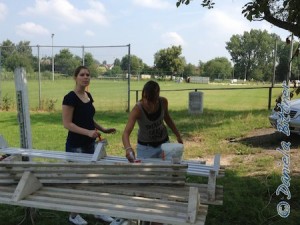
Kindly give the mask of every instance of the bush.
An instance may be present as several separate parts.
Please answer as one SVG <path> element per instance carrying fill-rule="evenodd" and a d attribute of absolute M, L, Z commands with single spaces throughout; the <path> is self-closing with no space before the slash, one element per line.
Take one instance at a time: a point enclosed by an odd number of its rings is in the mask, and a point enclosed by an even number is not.
<path fill-rule="evenodd" d="M 55 103 L 59 100 L 55 99 L 43 99 L 41 102 L 41 106 L 40 110 L 51 112 L 55 111 Z"/>
<path fill-rule="evenodd" d="M 7 94 L 1 99 L 0 104 L 0 109 L 4 111 L 8 111 L 13 108 L 13 101 L 11 97 L 10 98 Z"/>

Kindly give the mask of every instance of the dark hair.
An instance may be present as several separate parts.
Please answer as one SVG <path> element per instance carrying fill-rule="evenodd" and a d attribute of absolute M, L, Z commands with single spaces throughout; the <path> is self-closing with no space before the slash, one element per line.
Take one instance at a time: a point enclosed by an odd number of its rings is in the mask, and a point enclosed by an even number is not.
<path fill-rule="evenodd" d="M 80 65 L 82 66 L 78 66 L 75 70 L 74 73 L 74 77 L 77 77 L 81 70 L 84 69 L 88 70 L 89 72 L 89 70 L 86 66 Z"/>
<path fill-rule="evenodd" d="M 155 102 L 158 99 L 160 91 L 160 87 L 158 83 L 154 81 L 150 80 L 144 86 L 142 92 L 142 98 L 144 98 L 151 102 Z"/>

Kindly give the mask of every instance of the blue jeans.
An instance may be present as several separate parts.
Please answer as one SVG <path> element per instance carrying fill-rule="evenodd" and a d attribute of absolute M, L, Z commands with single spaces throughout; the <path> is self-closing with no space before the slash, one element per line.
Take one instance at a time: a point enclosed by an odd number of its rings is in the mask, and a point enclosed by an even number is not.
<path fill-rule="evenodd" d="M 157 146 L 158 147 L 154 147 L 147 145 L 145 145 L 137 144 L 136 149 L 137 153 L 137 157 L 138 159 L 155 158 L 161 158 L 162 156 L 162 152 L 161 145 Z"/>
<path fill-rule="evenodd" d="M 66 143 L 66 152 L 81 153 L 93 154 L 95 150 L 95 143 L 93 142 L 90 144 L 85 146 L 79 147 L 72 147 L 67 141 Z"/>

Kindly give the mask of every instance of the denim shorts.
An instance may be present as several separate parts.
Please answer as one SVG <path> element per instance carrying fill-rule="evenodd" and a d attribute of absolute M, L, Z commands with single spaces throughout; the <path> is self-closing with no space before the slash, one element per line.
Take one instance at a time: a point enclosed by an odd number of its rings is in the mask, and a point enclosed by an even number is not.
<path fill-rule="evenodd" d="M 94 142 L 86 146 L 78 147 L 72 147 L 67 141 L 66 144 L 66 152 L 81 153 L 93 154 L 95 150 L 95 144 Z"/>
<path fill-rule="evenodd" d="M 161 145 L 157 146 L 158 147 L 154 147 L 147 145 L 145 145 L 137 144 L 136 149 L 137 153 L 137 157 L 138 159 L 155 158 L 161 158 L 162 156 L 162 152 Z"/>

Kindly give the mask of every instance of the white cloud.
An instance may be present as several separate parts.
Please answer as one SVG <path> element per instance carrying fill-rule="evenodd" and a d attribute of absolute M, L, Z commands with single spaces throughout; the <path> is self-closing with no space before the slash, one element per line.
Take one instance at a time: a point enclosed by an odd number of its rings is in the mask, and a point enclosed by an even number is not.
<path fill-rule="evenodd" d="M 159 9 L 163 9 L 174 8 L 175 4 L 171 4 L 168 2 L 164 0 L 134 0 L 132 1 L 135 5 L 147 8 Z"/>
<path fill-rule="evenodd" d="M 94 32 L 90 30 L 86 30 L 85 33 L 86 36 L 95 36 L 95 33 Z"/>
<path fill-rule="evenodd" d="M 108 21 L 105 8 L 103 4 L 102 3 L 95 0 L 92 0 L 88 1 L 90 8 L 86 10 L 80 11 L 81 16 L 87 20 L 88 21 L 92 21 L 99 24 L 103 25 L 107 25 L 108 23 Z"/>
<path fill-rule="evenodd" d="M 242 21 L 238 18 L 232 17 L 228 14 L 225 12 L 218 10 L 210 10 L 209 13 L 208 11 L 202 21 L 205 27 L 208 31 L 213 31 L 218 35 L 226 36 L 234 34 L 239 34 L 248 29 L 245 25 L 244 21 Z M 231 15 L 236 15 L 235 13 Z"/>
<path fill-rule="evenodd" d="M 4 20 L 7 14 L 7 8 L 5 4 L 1 3 L 0 4 L 0 21 Z"/>
<path fill-rule="evenodd" d="M 42 26 L 31 22 L 28 22 L 17 26 L 16 33 L 21 36 L 33 37 L 34 36 L 41 36 L 49 35 L 50 33 L 47 29 Z"/>
<path fill-rule="evenodd" d="M 68 0 L 36 0 L 34 7 L 27 7 L 24 12 L 21 13 L 24 15 L 31 15 L 29 16 L 35 15 L 42 16 L 45 18 L 50 17 L 60 21 L 64 23 L 78 24 L 89 23 L 95 23 L 105 25 L 108 23 L 105 8 L 102 3 L 96 0 L 91 0 L 87 1 L 89 8 L 87 9 L 78 9 L 73 6 Z"/>
<path fill-rule="evenodd" d="M 164 43 L 164 44 L 171 45 L 176 45 L 176 46 L 180 45 L 182 46 L 186 44 L 182 37 L 178 34 L 175 32 L 169 32 L 162 34 L 162 36 L 161 37 Z"/>

